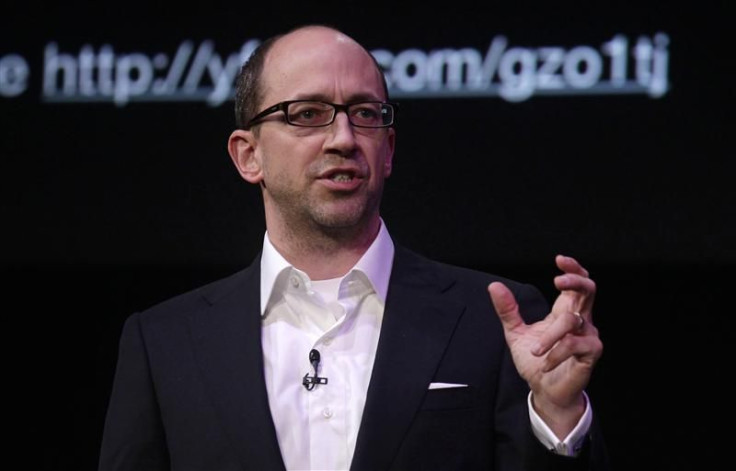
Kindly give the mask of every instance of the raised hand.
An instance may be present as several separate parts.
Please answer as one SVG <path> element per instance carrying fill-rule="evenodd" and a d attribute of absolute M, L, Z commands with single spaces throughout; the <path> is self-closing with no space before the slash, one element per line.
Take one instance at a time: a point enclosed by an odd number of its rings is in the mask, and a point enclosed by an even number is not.
<path fill-rule="evenodd" d="M 574 258 L 558 255 L 555 260 L 557 266 L 563 273 L 555 277 L 554 284 L 560 292 L 553 305 L 550 313 L 541 321 L 531 324 L 525 324 L 517 302 L 512 293 L 502 282 L 491 283 L 488 287 L 492 302 L 504 329 L 506 339 L 516 367 L 520 374 L 529 384 L 532 394 L 534 408 L 558 437 L 564 437 L 575 425 L 584 412 L 585 402 L 583 392 L 589 381 L 595 364 L 602 354 L 603 348 L 597 329 L 592 322 L 592 310 L 596 289 L 595 282 L 589 277 L 589 273 Z"/>

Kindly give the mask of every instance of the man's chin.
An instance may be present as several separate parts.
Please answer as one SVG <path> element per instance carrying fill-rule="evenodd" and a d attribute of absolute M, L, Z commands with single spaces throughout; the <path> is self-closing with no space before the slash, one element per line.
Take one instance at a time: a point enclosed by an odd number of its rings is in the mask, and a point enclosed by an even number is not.
<path fill-rule="evenodd" d="M 330 211 L 326 211 L 322 212 L 314 219 L 318 226 L 326 233 L 334 233 L 335 235 L 343 233 L 353 235 L 358 232 L 370 229 L 372 220 L 377 219 L 377 215 L 368 214 L 363 208 L 351 208 L 350 210 Z"/>

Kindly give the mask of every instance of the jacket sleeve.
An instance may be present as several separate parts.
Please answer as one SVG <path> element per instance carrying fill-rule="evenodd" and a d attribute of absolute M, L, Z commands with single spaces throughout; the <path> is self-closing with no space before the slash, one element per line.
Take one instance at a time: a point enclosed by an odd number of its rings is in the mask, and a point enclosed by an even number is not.
<path fill-rule="evenodd" d="M 126 320 L 121 335 L 116 369 L 104 426 L 99 459 L 98 471 L 115 471 L 130 470 L 141 471 L 168 470 L 170 466 L 165 434 L 153 384 L 146 349 L 141 330 L 139 314 L 134 314 Z"/>

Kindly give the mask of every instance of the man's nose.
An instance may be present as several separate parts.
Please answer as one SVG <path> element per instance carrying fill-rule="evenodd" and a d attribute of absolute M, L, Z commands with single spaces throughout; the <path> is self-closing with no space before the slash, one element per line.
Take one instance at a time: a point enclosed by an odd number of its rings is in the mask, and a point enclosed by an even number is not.
<path fill-rule="evenodd" d="M 329 127 L 328 134 L 331 136 L 329 142 L 333 146 L 338 147 L 342 150 L 347 149 L 352 149 L 355 145 L 355 130 L 353 126 L 350 122 L 347 113 L 342 111 L 337 111 L 333 122 Z"/>

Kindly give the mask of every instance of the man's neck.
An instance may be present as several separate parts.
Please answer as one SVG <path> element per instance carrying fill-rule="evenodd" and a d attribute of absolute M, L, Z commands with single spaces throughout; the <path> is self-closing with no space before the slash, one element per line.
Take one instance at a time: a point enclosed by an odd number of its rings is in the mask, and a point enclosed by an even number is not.
<path fill-rule="evenodd" d="M 338 230 L 298 232 L 291 230 L 276 230 L 267 226 L 269 240 L 274 247 L 290 264 L 306 273 L 313 280 L 321 280 L 335 278 L 345 275 L 357 263 L 373 242 L 377 236 L 381 225 L 379 218 L 364 227 Z"/>

